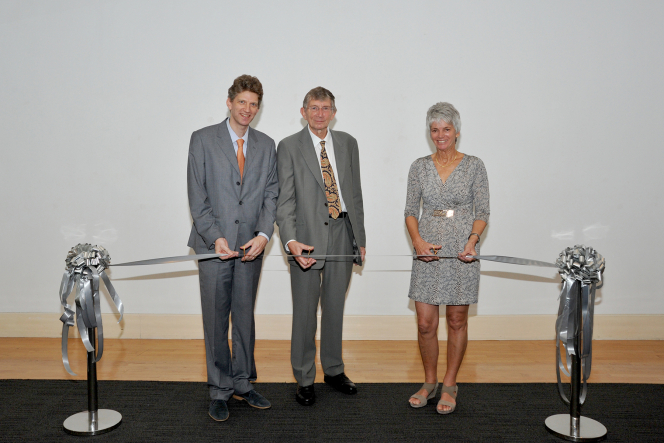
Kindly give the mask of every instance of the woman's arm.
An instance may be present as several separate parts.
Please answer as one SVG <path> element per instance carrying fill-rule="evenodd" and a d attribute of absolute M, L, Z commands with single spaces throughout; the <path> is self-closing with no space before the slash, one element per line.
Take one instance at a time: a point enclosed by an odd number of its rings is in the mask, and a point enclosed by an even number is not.
<path fill-rule="evenodd" d="M 414 247 L 420 261 L 421 260 L 427 262 L 440 259 L 435 254 L 437 250 L 441 249 L 442 245 L 434 245 L 423 240 L 419 233 L 418 222 L 417 218 L 413 216 L 408 216 L 406 219 L 406 225 Z M 425 257 L 429 255 L 432 257 Z"/>
<path fill-rule="evenodd" d="M 414 248 L 418 256 L 429 255 L 432 257 L 418 257 L 418 259 L 427 262 L 439 259 L 434 255 L 435 251 L 441 248 L 442 246 L 430 244 L 424 241 L 419 233 L 419 225 L 417 217 L 420 212 L 420 207 L 422 195 L 422 188 L 419 179 L 419 173 L 418 160 L 411 165 L 408 177 L 406 203 L 404 214 L 406 225 Z"/>
<path fill-rule="evenodd" d="M 487 225 L 490 213 L 489 184 L 485 167 L 481 159 L 477 159 L 478 162 L 475 177 L 473 181 L 472 188 L 475 217 L 471 233 L 463 251 L 459 255 L 459 259 L 465 262 L 470 262 L 475 259 L 465 257 L 469 255 L 476 255 L 475 250 L 475 246 L 479 241 L 482 234 Z"/>
<path fill-rule="evenodd" d="M 465 262 L 471 262 L 475 260 L 466 256 L 470 255 L 472 256 L 476 255 L 475 248 L 476 244 L 478 243 L 483 232 L 487 225 L 486 221 L 480 220 L 475 220 L 473 224 L 472 232 L 465 246 L 463 251 L 459 255 L 459 259 Z"/>

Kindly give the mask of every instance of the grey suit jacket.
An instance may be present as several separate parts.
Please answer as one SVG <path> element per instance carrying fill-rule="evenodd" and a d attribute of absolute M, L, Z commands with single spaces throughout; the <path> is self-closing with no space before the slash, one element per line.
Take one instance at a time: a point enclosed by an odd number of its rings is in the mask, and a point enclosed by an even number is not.
<path fill-rule="evenodd" d="M 293 239 L 314 247 L 313 254 L 327 254 L 327 249 L 329 228 L 328 224 L 329 214 L 320 165 L 307 126 L 302 131 L 286 138 L 279 143 L 277 151 L 280 193 L 277 205 L 277 223 L 279 227 L 281 240 L 285 247 L 286 242 Z M 340 188 L 352 227 L 352 233 L 357 246 L 366 248 L 363 201 L 361 187 L 358 145 L 356 139 L 344 132 L 330 130 L 332 138 L 338 175 L 337 184 Z M 318 259 L 312 269 L 321 269 L 325 261 Z"/>
<path fill-rule="evenodd" d="M 277 173 L 275 143 L 270 137 L 249 127 L 244 175 L 241 181 L 237 158 L 225 121 L 219 124 L 200 129 L 192 134 L 189 151 L 187 178 L 189 202 L 193 224 L 188 244 L 197 253 L 205 253 L 213 250 L 216 239 L 225 237 L 231 250 L 239 249 L 238 238 L 240 234 L 254 236 L 261 231 L 270 237 L 273 233 L 277 199 L 279 191 Z"/>

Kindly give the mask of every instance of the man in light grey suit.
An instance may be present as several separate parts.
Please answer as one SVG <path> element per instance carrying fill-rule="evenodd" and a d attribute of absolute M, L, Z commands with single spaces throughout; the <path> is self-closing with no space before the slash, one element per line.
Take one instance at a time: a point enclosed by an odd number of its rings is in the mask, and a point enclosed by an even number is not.
<path fill-rule="evenodd" d="M 336 114 L 335 96 L 322 86 L 311 90 L 305 97 L 301 113 L 308 124 L 303 130 L 282 140 L 277 149 L 280 192 L 277 207 L 277 222 L 284 247 L 289 254 L 293 310 L 291 361 L 297 383 L 296 400 L 307 407 L 315 402 L 314 392 L 317 312 L 319 300 L 321 305 L 321 362 L 327 383 L 345 394 L 355 394 L 358 390 L 345 374 L 342 353 L 343 312 L 346 294 L 351 276 L 354 250 L 364 260 L 366 242 L 358 147 L 356 140 L 345 132 L 328 130 L 328 126 Z M 312 258 L 304 256 L 310 252 L 315 255 L 342 255 L 347 257 Z"/>
<path fill-rule="evenodd" d="M 271 406 L 265 398 L 257 393 L 250 382 L 256 379 L 254 356 L 255 332 L 254 309 L 264 250 L 273 232 L 278 192 L 275 143 L 271 138 L 249 126 L 259 110 L 263 94 L 262 86 L 256 77 L 244 75 L 237 78 L 228 91 L 227 105 L 231 116 L 222 123 L 198 130 L 192 134 L 189 151 L 187 180 L 189 201 L 193 224 L 188 245 L 198 253 L 214 252 L 226 255 L 218 259 L 199 261 L 199 273 L 209 391 L 212 401 L 208 413 L 215 421 L 225 421 L 229 415 L 226 402 L 232 397 L 246 401 L 253 407 L 265 409 Z M 232 318 L 232 358 L 228 343 L 229 313 Z"/>

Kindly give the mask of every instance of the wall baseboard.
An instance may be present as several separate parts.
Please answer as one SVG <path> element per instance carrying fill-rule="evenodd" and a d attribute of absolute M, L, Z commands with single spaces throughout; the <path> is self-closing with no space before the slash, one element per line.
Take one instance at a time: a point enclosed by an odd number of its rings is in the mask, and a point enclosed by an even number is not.
<path fill-rule="evenodd" d="M 103 314 L 104 336 L 110 338 L 145 339 L 203 339 L 202 315 L 144 314 L 126 314 L 121 323 L 117 324 L 118 314 Z M 555 315 L 517 315 L 513 316 L 474 316 L 469 319 L 469 339 L 474 340 L 549 340 L 554 338 Z M 595 315 L 594 339 L 604 340 L 664 340 L 664 315 Z M 344 321 L 344 340 L 416 340 L 417 325 L 415 316 L 345 316 Z M 0 337 L 61 337 L 62 326 L 57 313 L 0 313 Z M 291 328 L 291 315 L 256 315 L 256 339 L 290 340 Z M 440 327 L 439 338 L 443 341 L 446 337 L 445 327 Z M 74 327 L 69 330 L 71 337 L 78 337 L 78 330 Z"/>

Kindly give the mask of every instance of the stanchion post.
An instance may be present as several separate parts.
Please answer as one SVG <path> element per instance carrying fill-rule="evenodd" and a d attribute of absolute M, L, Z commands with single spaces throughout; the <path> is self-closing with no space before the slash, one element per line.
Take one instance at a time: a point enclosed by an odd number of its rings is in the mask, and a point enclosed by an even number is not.
<path fill-rule="evenodd" d="M 577 438 L 580 436 L 580 419 L 581 415 L 580 410 L 581 406 L 580 402 L 581 388 L 581 374 L 582 368 L 580 355 L 581 351 L 582 312 L 582 300 L 581 285 L 577 281 L 574 286 L 577 292 L 576 301 L 576 318 L 573 343 L 576 351 L 572 357 L 571 374 L 570 416 L 570 435 Z"/>
<path fill-rule="evenodd" d="M 88 328 L 88 334 L 89 340 L 93 348 L 93 351 L 87 353 L 87 380 L 88 402 L 88 408 L 89 422 L 94 430 L 98 427 L 98 405 L 97 382 L 96 363 L 95 359 L 96 341 L 96 328 Z"/>
<path fill-rule="evenodd" d="M 590 418 L 581 416 L 580 410 L 581 382 L 582 367 L 581 362 L 581 337 L 583 329 L 582 304 L 582 298 L 581 283 L 576 281 L 573 289 L 576 293 L 576 319 L 573 338 L 575 352 L 572 356 L 571 374 L 570 414 L 559 414 L 548 417 L 545 421 L 545 427 L 551 433 L 563 439 L 576 442 L 591 442 L 600 441 L 606 438 L 607 430 L 602 424 Z"/>
<path fill-rule="evenodd" d="M 93 349 L 92 351 L 87 353 L 87 390 L 88 410 L 73 415 L 67 418 L 63 424 L 64 431 L 69 434 L 82 436 L 97 435 L 109 432 L 118 427 L 122 421 L 122 415 L 117 411 L 105 409 L 98 410 L 98 399 L 97 380 L 95 351 L 96 347 L 96 337 L 95 339 L 96 328 L 88 328 L 88 337 Z"/>

